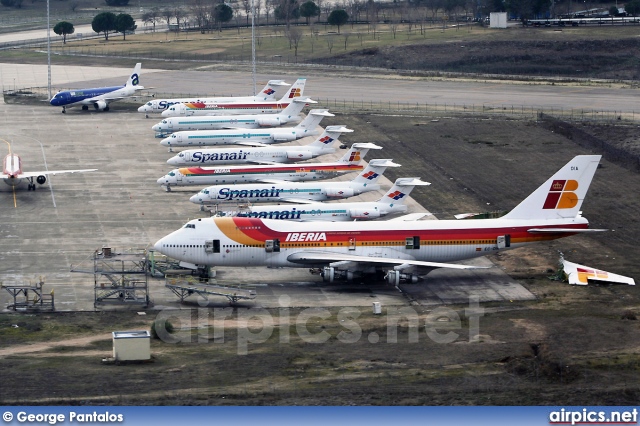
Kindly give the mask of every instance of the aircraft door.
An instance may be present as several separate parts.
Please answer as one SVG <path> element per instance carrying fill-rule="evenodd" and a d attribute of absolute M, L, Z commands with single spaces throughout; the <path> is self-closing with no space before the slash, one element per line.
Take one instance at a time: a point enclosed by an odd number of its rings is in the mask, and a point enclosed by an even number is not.
<path fill-rule="evenodd" d="M 348 241 L 349 243 L 348 249 L 351 250 L 355 250 L 356 248 L 356 238 L 354 237 L 350 237 Z"/>
<path fill-rule="evenodd" d="M 220 240 L 213 240 L 209 241 L 205 241 L 205 252 L 208 253 L 220 253 Z"/>
<path fill-rule="evenodd" d="M 265 250 L 267 253 L 280 252 L 280 243 L 279 239 L 276 239 L 272 240 L 266 240 L 265 243 Z"/>
<path fill-rule="evenodd" d="M 507 235 L 499 236 L 497 238 L 497 248 L 500 249 L 509 248 L 510 246 L 510 234 L 505 234 Z"/>

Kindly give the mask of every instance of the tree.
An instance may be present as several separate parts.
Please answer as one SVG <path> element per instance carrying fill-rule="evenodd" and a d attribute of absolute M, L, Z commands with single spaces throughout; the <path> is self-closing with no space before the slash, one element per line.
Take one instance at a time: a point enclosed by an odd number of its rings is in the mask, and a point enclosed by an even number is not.
<path fill-rule="evenodd" d="M 231 20 L 233 16 L 233 11 L 231 7 L 226 4 L 222 3 L 215 6 L 214 11 L 213 17 L 218 26 L 218 30 L 221 32 L 222 23 L 225 23 Z"/>
<path fill-rule="evenodd" d="M 152 25 L 152 31 L 155 32 L 155 28 L 156 24 L 159 20 L 160 16 L 160 12 L 158 8 L 154 7 L 142 15 L 142 19 L 144 23 L 148 23 Z"/>
<path fill-rule="evenodd" d="M 344 9 L 336 9 L 331 12 L 328 17 L 327 21 L 330 25 L 334 25 L 338 27 L 338 35 L 340 32 L 340 26 L 345 24 L 348 20 L 349 17 L 347 13 Z"/>
<path fill-rule="evenodd" d="M 309 25 L 311 17 L 318 16 L 320 15 L 320 8 L 311 0 L 304 2 L 300 7 L 300 16 L 305 17 L 307 25 Z"/>
<path fill-rule="evenodd" d="M 129 0 L 105 0 L 106 4 L 110 6 L 127 6 L 129 2 Z"/>
<path fill-rule="evenodd" d="M 74 26 L 70 23 L 65 21 L 61 21 L 56 24 L 53 29 L 54 33 L 58 35 L 62 35 L 63 37 L 63 44 L 66 44 L 66 35 L 69 34 L 73 34 L 75 30 Z"/>
<path fill-rule="evenodd" d="M 275 8 L 274 13 L 276 19 L 285 21 L 286 27 L 288 31 L 290 24 L 291 20 L 298 19 L 300 15 L 300 9 L 297 0 L 282 0 L 279 5 Z"/>
<path fill-rule="evenodd" d="M 126 40 L 126 31 L 134 31 L 137 27 L 134 20 L 131 15 L 122 13 L 116 16 L 114 23 L 114 29 L 118 32 L 123 33 L 123 40 Z"/>
<path fill-rule="evenodd" d="M 0 0 L 0 4 L 1 4 L 6 7 L 13 7 L 15 4 L 15 0 Z"/>
<path fill-rule="evenodd" d="M 609 15 L 612 17 L 616 16 L 618 13 L 618 7 L 614 5 L 612 5 L 609 9 Z"/>
<path fill-rule="evenodd" d="M 108 42 L 108 36 L 109 32 L 115 30 L 115 23 L 116 15 L 111 12 L 102 12 L 94 17 L 91 24 L 94 32 L 99 33 L 104 33 L 105 39 Z"/>
<path fill-rule="evenodd" d="M 625 11 L 629 14 L 635 17 L 636 16 L 640 14 L 640 0 L 631 0 L 625 4 Z"/>
<path fill-rule="evenodd" d="M 290 46 L 290 50 L 292 46 L 295 48 L 295 56 L 297 59 L 297 53 L 298 47 L 303 35 L 299 28 L 295 27 L 291 27 L 286 33 L 286 37 L 288 38 Z"/>

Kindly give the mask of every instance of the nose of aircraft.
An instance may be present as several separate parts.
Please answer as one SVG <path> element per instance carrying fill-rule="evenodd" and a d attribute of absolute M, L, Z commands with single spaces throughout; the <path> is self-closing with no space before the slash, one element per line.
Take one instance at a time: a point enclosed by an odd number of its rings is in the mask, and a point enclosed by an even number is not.
<path fill-rule="evenodd" d="M 202 197 L 200 193 L 196 194 L 189 198 L 191 202 L 197 204 L 202 204 Z"/>
<path fill-rule="evenodd" d="M 181 158 L 177 155 L 172 157 L 168 160 L 167 159 L 167 163 L 171 165 L 178 165 L 182 164 Z"/>
<path fill-rule="evenodd" d="M 166 146 L 171 146 L 171 137 L 170 137 L 163 139 L 160 143 L 161 145 Z"/>
<path fill-rule="evenodd" d="M 154 249 L 157 251 L 162 253 L 162 247 L 163 243 L 162 243 L 164 238 L 163 238 L 159 240 L 154 244 Z"/>
<path fill-rule="evenodd" d="M 171 115 L 171 111 L 169 109 L 167 109 L 165 110 L 161 113 L 162 118 L 163 117 L 170 117 Z"/>
<path fill-rule="evenodd" d="M 166 177 L 164 176 L 160 178 L 157 181 L 158 184 L 160 185 L 164 185 L 166 182 Z"/>
<path fill-rule="evenodd" d="M 146 104 L 141 106 L 140 106 L 137 111 L 140 112 L 147 112 L 147 108 Z"/>
<path fill-rule="evenodd" d="M 157 124 L 153 126 L 152 125 L 152 130 L 157 131 L 155 132 L 159 132 L 161 129 L 160 123 Z"/>

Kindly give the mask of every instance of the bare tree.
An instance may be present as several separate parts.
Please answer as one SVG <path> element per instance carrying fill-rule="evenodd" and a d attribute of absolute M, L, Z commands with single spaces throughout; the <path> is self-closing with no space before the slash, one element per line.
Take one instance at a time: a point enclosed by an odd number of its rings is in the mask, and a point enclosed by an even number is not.
<path fill-rule="evenodd" d="M 178 30 L 179 32 L 181 25 L 181 23 L 185 23 L 187 15 L 185 11 L 184 11 L 178 7 L 175 7 L 173 11 L 173 15 L 175 18 L 177 22 Z"/>
<path fill-rule="evenodd" d="M 174 11 L 170 9 L 163 9 L 161 13 L 162 18 L 167 21 L 167 28 L 168 26 L 169 28 L 171 19 L 174 17 Z"/>
<path fill-rule="evenodd" d="M 75 12 L 77 8 L 78 8 L 80 4 L 79 1 L 75 0 L 71 2 L 70 2 L 69 6 L 71 11 L 74 12 Z"/>
<path fill-rule="evenodd" d="M 389 23 L 389 27 L 393 35 L 394 40 L 395 40 L 398 27 L 398 23 L 397 19 L 393 18 L 392 18 Z"/>
<path fill-rule="evenodd" d="M 290 49 L 294 46 L 295 52 L 295 56 L 297 60 L 297 53 L 298 47 L 303 35 L 302 31 L 299 28 L 295 27 L 290 27 L 288 31 L 286 31 L 286 36 L 289 41 Z"/>
<path fill-rule="evenodd" d="M 351 33 L 345 32 L 342 34 L 344 38 L 344 49 L 347 50 L 347 46 L 348 40 L 351 35 Z"/>
<path fill-rule="evenodd" d="M 207 0 L 193 0 L 190 6 L 191 13 L 195 20 L 196 24 L 200 30 L 201 34 L 204 34 L 207 27 L 208 21 L 208 5 L 204 2 Z"/>
<path fill-rule="evenodd" d="M 323 8 L 324 6 L 324 0 L 314 0 L 320 11 L 320 12 L 318 15 L 318 16 L 317 22 L 319 22 L 321 18 L 322 14 L 324 10 Z"/>
<path fill-rule="evenodd" d="M 333 45 L 334 47 L 335 40 L 334 36 L 332 34 L 328 34 L 326 37 L 326 40 L 330 55 L 332 53 Z"/>
<path fill-rule="evenodd" d="M 249 26 L 249 18 L 252 11 L 252 0 L 241 0 L 242 5 L 246 18 L 246 25 Z"/>

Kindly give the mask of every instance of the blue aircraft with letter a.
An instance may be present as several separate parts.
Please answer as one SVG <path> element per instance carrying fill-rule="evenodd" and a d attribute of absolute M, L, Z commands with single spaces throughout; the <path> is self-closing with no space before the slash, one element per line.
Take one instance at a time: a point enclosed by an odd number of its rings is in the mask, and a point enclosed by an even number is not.
<path fill-rule="evenodd" d="M 109 103 L 134 95 L 136 91 L 144 89 L 144 87 L 140 85 L 141 63 L 137 63 L 132 73 L 124 86 L 118 86 L 82 89 L 57 92 L 50 101 L 50 104 L 54 106 L 62 106 L 62 113 L 66 113 L 66 107 L 81 105 L 83 110 L 88 110 L 91 105 L 97 110 L 109 111 Z"/>

